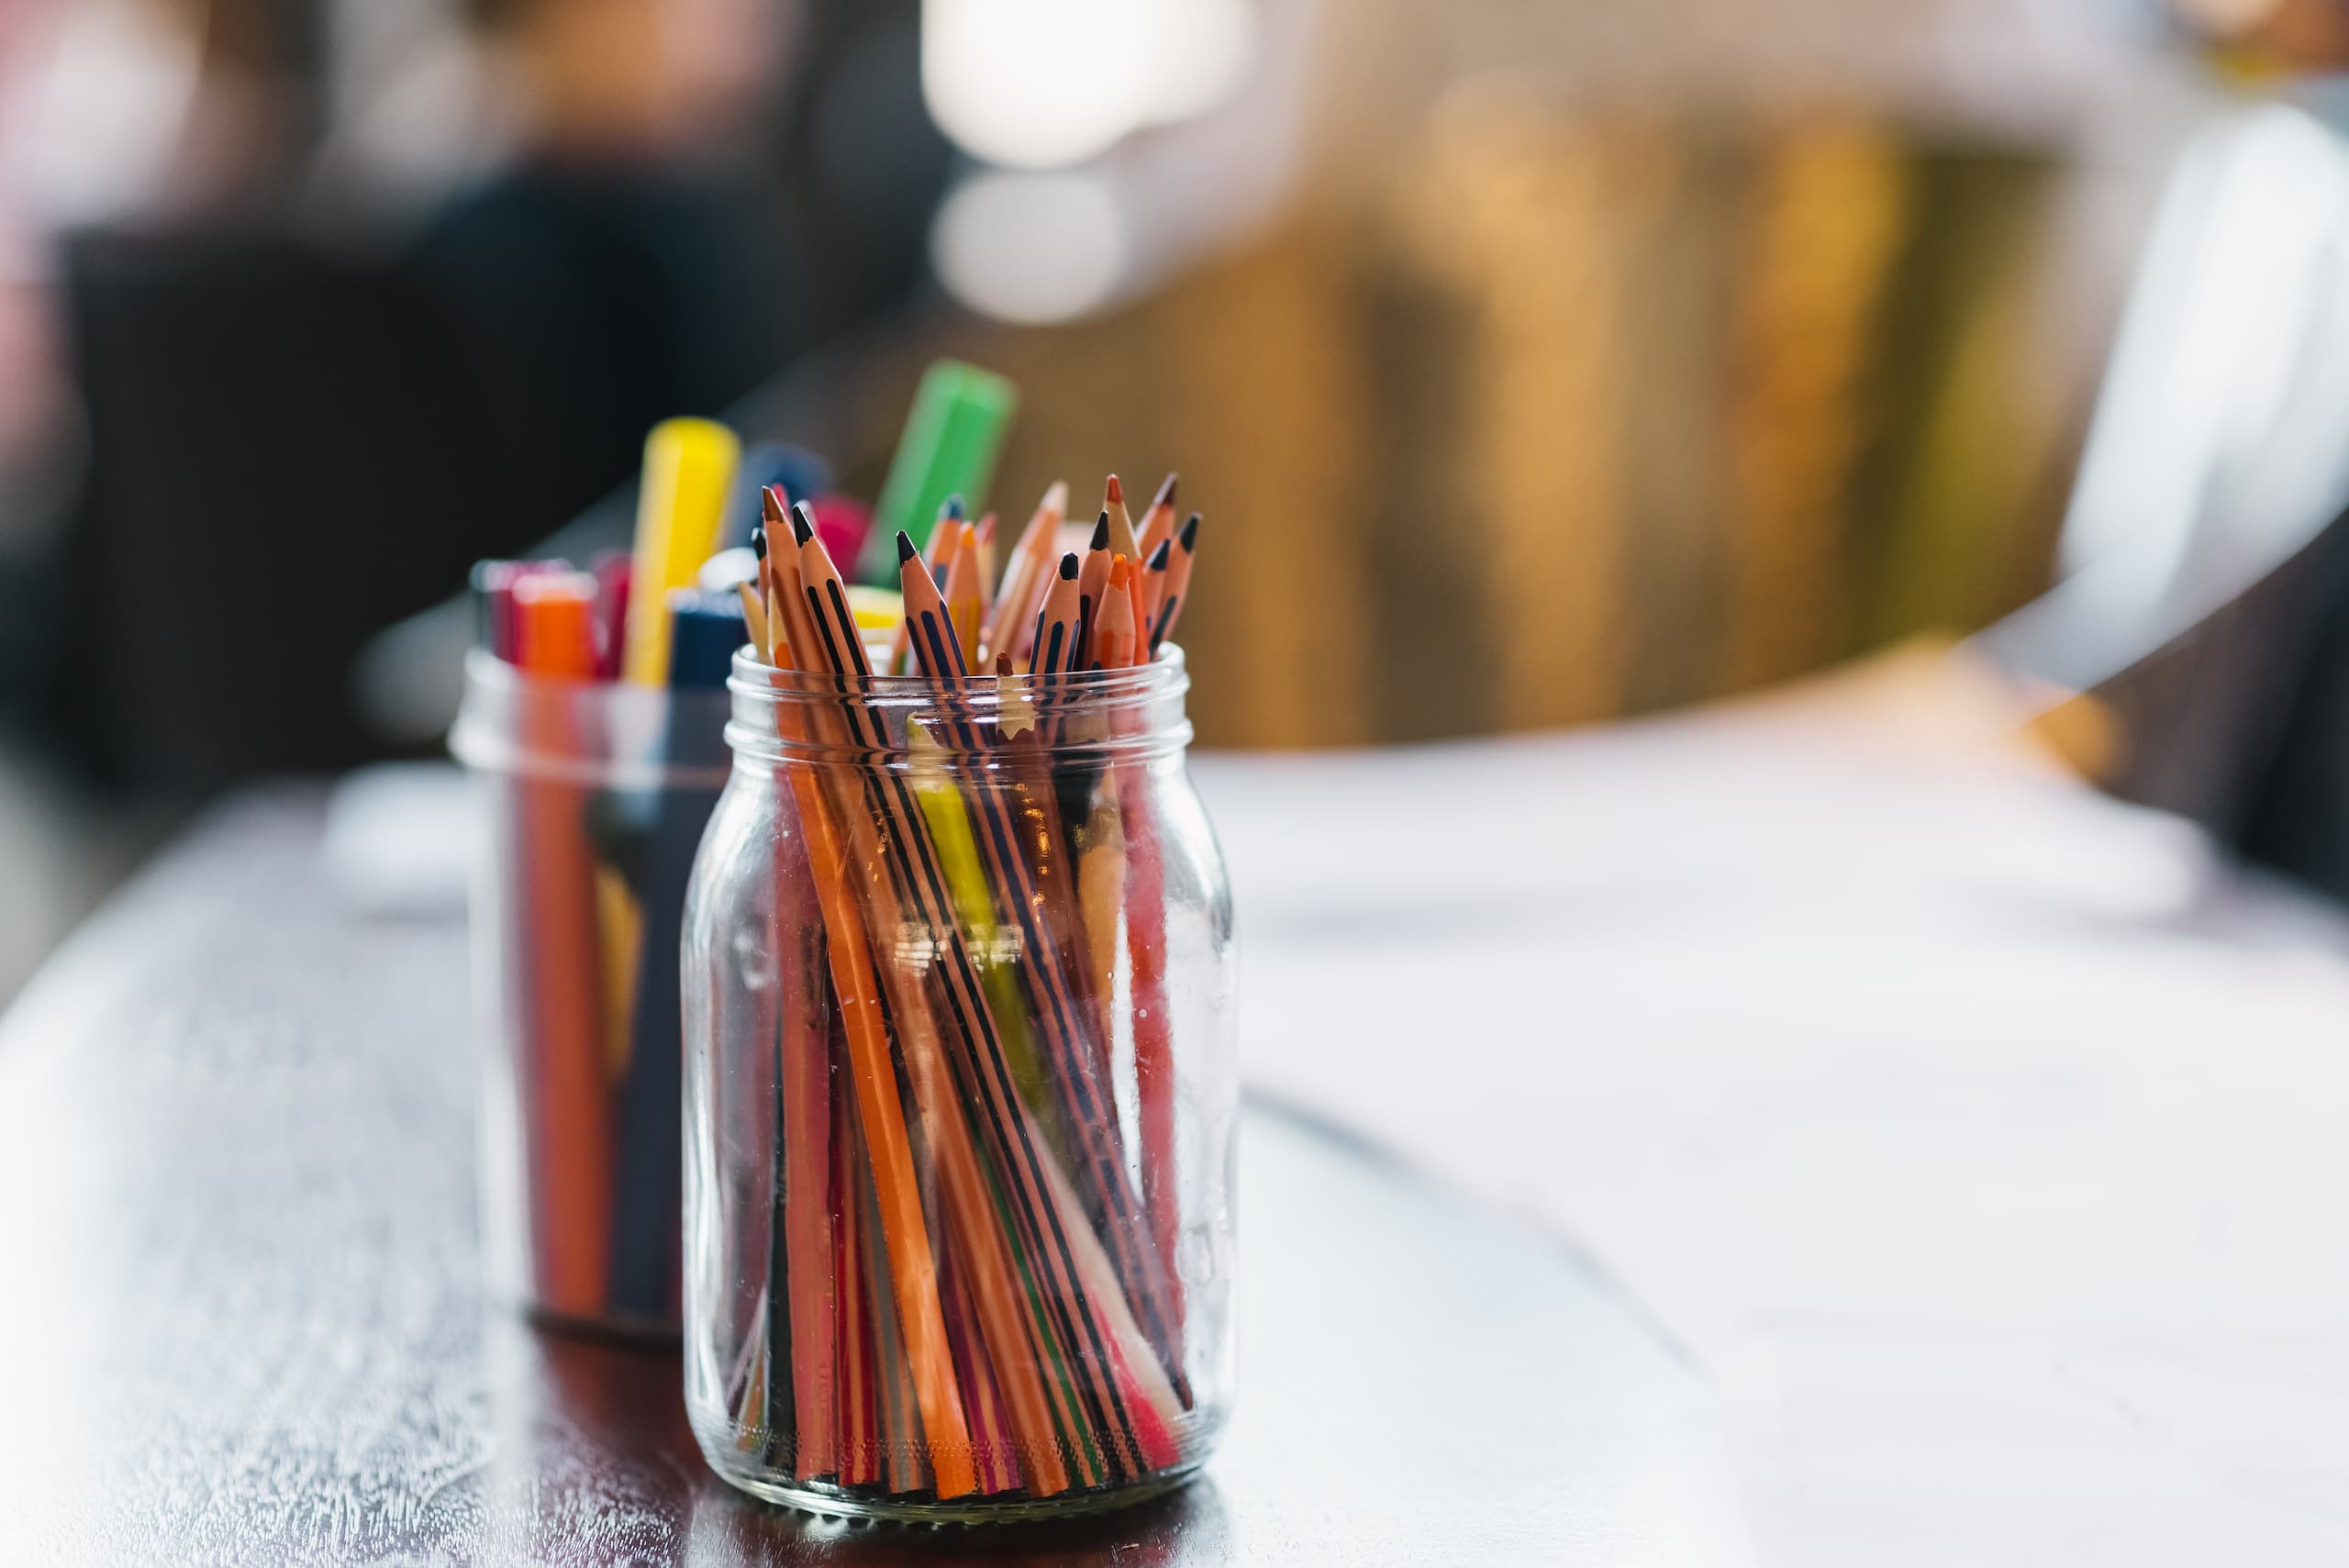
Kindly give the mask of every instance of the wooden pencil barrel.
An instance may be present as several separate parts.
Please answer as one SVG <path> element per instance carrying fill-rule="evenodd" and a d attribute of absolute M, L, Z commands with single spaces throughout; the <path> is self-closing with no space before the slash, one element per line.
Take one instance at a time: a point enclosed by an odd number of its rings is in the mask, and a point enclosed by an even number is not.
<path fill-rule="evenodd" d="M 1003 1519 L 1111 1507 L 1175 1485 L 1207 1458 L 1231 1399 L 1232 1127 L 1236 1114 L 1230 906 L 1219 851 L 1185 771 L 1184 662 L 1171 647 L 1156 663 L 1078 676 L 982 679 L 956 688 L 917 678 L 834 679 L 737 661 L 732 775 L 702 844 L 685 914 L 685 1355 L 688 1415 L 710 1464 L 745 1491 L 818 1512 L 926 1519 Z"/>

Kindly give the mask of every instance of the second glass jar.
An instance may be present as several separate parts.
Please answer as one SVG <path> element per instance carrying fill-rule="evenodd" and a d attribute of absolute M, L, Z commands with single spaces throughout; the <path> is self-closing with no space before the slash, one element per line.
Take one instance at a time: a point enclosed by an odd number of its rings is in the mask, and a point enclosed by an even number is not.
<path fill-rule="evenodd" d="M 685 1347 L 688 1417 L 712 1467 L 746 1491 L 820 1512 L 972 1520 L 1069 1512 L 1139 1499 L 1176 1483 L 1204 1461 L 1227 1416 L 1233 1373 L 1231 1143 L 1236 1108 L 1230 902 L 1219 853 L 1184 767 L 1186 677 L 1178 650 L 1148 665 L 1041 683 L 1010 676 L 950 691 L 918 678 L 843 683 L 737 659 L 730 740 L 735 765 L 697 859 L 685 917 Z"/>

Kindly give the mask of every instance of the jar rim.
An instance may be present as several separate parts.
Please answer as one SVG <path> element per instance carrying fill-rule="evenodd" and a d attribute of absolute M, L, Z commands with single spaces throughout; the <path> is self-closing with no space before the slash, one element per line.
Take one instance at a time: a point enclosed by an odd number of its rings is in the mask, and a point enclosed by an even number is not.
<path fill-rule="evenodd" d="M 996 736 L 1018 734 L 1035 722 L 1049 751 L 1137 757 L 1182 750 L 1192 736 L 1182 702 L 1190 684 L 1183 651 L 1170 642 L 1146 665 L 1053 675 L 974 676 L 952 687 L 924 675 L 836 676 L 828 673 L 774 669 L 746 647 L 737 652 L 728 685 L 735 706 L 725 737 L 738 757 L 872 762 L 904 758 L 915 744 L 915 729 L 945 758 L 987 752 Z M 857 713 L 852 729 L 863 739 L 817 737 L 825 726 L 815 715 Z M 788 712 L 807 716 L 796 727 L 783 717 Z"/>
<path fill-rule="evenodd" d="M 848 694 L 887 706 L 943 706 L 952 700 L 997 700 L 1005 695 L 1053 701 L 1063 713 L 1077 706 L 1108 705 L 1185 691 L 1189 684 L 1183 649 L 1172 642 L 1163 645 L 1150 662 L 1129 667 L 1052 675 L 974 673 L 960 688 L 945 688 L 929 675 L 839 676 L 827 673 L 772 668 L 746 644 L 736 651 L 727 686 L 737 694 L 777 702 L 816 697 L 829 702 Z"/>

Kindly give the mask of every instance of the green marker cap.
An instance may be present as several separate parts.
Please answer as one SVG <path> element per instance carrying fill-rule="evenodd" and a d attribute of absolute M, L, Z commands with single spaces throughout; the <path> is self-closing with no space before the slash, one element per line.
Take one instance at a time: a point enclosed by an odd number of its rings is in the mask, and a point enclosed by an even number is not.
<path fill-rule="evenodd" d="M 958 493 L 973 515 L 980 514 L 1000 450 L 1018 404 L 1018 389 L 1008 378 L 966 363 L 941 359 L 924 373 L 880 496 L 866 552 L 860 563 L 859 577 L 870 583 L 894 584 L 896 580 L 894 539 L 902 528 L 919 548 L 926 548 L 943 502 Z"/>

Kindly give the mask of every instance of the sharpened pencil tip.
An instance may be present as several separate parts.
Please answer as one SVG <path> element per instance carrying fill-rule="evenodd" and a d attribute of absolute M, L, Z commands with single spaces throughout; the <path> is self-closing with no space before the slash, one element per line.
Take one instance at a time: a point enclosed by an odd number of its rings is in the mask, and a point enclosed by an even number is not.
<path fill-rule="evenodd" d="M 750 539 L 750 543 L 756 559 L 763 561 L 766 558 L 768 546 L 766 530 L 763 526 L 752 528 Z"/>
<path fill-rule="evenodd" d="M 812 514 L 807 504 L 802 503 L 794 506 L 790 515 L 791 526 L 796 542 L 804 546 L 815 534 Z"/>
<path fill-rule="evenodd" d="M 918 557 L 918 551 L 907 532 L 903 529 L 898 529 L 896 537 L 898 562 L 902 564 Z"/>
<path fill-rule="evenodd" d="M 1109 536 L 1108 514 L 1105 508 L 1099 515 L 1096 529 L 1092 535 L 1089 549 L 1097 551 L 1108 549 Z"/>
<path fill-rule="evenodd" d="M 1118 475 L 1112 473 L 1108 476 L 1106 490 L 1106 498 L 1109 505 L 1123 505 L 1122 486 Z"/>
<path fill-rule="evenodd" d="M 1194 550 L 1196 545 L 1196 539 L 1201 518 L 1200 513 L 1194 512 L 1188 517 L 1179 533 L 1179 537 L 1184 549 L 1187 551 Z"/>
<path fill-rule="evenodd" d="M 1167 571 L 1169 565 L 1173 542 L 1172 539 L 1163 539 L 1152 551 L 1145 564 L 1145 570 L 1152 573 Z"/>
<path fill-rule="evenodd" d="M 1073 552 L 1063 554 L 1059 566 L 1059 574 L 1063 580 L 1075 581 L 1080 574 L 1080 568 L 1077 555 Z"/>
<path fill-rule="evenodd" d="M 764 486 L 762 491 L 762 514 L 771 527 L 781 525 L 788 515 L 789 500 L 782 485 L 776 484 Z"/>
<path fill-rule="evenodd" d="M 1170 470 L 1153 499 L 1152 506 L 1166 506 L 1171 508 L 1174 501 L 1177 489 L 1177 473 Z"/>
<path fill-rule="evenodd" d="M 941 520 L 959 521 L 965 517 L 965 505 L 963 497 L 959 494 L 950 494 L 943 502 L 939 514 Z"/>

